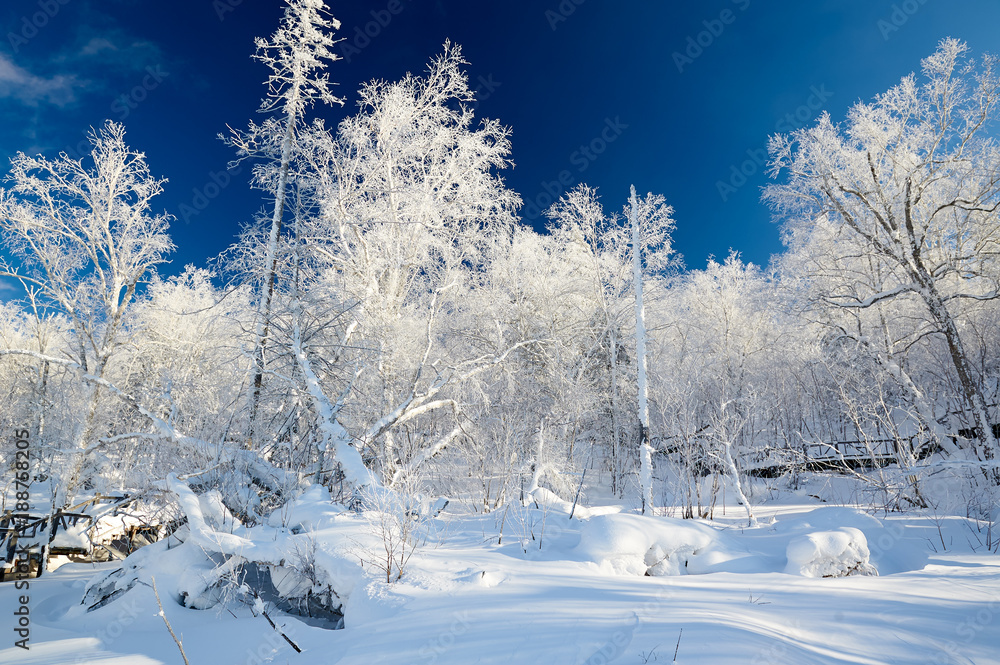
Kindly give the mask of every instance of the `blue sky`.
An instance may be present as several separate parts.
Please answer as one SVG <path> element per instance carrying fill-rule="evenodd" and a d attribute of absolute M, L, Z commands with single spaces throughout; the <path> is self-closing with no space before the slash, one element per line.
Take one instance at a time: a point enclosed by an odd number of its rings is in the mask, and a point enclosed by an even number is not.
<path fill-rule="evenodd" d="M 525 223 L 544 224 L 537 212 L 564 188 L 582 181 L 598 188 L 607 207 L 619 209 L 630 187 L 665 194 L 677 217 L 675 244 L 690 268 L 702 268 L 710 254 L 723 259 L 732 247 L 760 265 L 781 249 L 778 228 L 759 199 L 767 135 L 809 123 L 824 109 L 840 120 L 851 104 L 882 92 L 918 66 L 945 35 L 964 39 L 975 53 L 1000 53 L 1000 4 L 994 0 L 812 0 L 808 1 L 718 0 L 699 2 L 617 0 L 508 0 L 502 3 L 464 0 L 387 0 L 327 2 L 341 23 L 343 59 L 329 69 L 348 105 L 321 111 L 333 123 L 353 110 L 359 83 L 372 78 L 396 79 L 407 71 L 420 71 L 448 37 L 463 46 L 473 87 L 480 89 L 479 114 L 499 119 L 513 129 L 513 168 L 504 177 L 525 200 Z M 229 125 L 242 128 L 254 114 L 263 91 L 264 67 L 250 59 L 254 37 L 272 33 L 282 12 L 280 0 L 5 0 L 0 8 L 0 148 L 3 164 L 17 151 L 52 153 L 77 150 L 88 128 L 110 118 L 126 123 L 130 145 L 147 153 L 153 173 L 170 179 L 158 205 L 178 217 L 171 230 L 178 249 L 165 273 L 179 272 L 187 262 L 202 265 L 231 242 L 240 225 L 264 204 L 259 193 L 248 188 L 246 171 L 226 173 L 232 152 L 215 137 Z"/>

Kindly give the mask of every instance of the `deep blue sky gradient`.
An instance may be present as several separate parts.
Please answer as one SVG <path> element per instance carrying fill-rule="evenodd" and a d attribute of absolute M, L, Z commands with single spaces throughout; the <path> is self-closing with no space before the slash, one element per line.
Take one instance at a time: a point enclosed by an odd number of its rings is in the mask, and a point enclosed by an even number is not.
<path fill-rule="evenodd" d="M 506 171 L 506 181 L 525 198 L 524 221 L 543 227 L 537 211 L 567 184 L 582 182 L 598 187 L 608 208 L 619 209 L 632 182 L 641 192 L 663 193 L 676 210 L 675 246 L 691 268 L 703 267 L 709 254 L 723 259 L 732 247 L 760 265 L 781 249 L 779 230 L 758 198 L 766 177 L 760 164 L 768 135 L 811 122 L 823 108 L 840 120 L 852 103 L 883 91 L 914 70 L 945 35 L 966 40 L 975 53 L 1000 52 L 1000 3 L 995 0 L 783 0 L 642 1 L 560 0 L 388 0 L 327 2 L 341 23 L 345 58 L 329 69 L 348 105 L 320 111 L 332 124 L 354 109 L 358 84 L 372 78 L 396 79 L 407 71 L 421 71 L 447 37 L 463 46 L 473 87 L 480 88 L 479 113 L 512 126 L 514 169 Z M 224 174 L 233 153 L 215 137 L 229 124 L 242 129 L 256 113 L 266 69 L 251 59 L 254 37 L 273 33 L 284 5 L 278 0 L 5 0 L 0 10 L 0 155 L 3 165 L 17 151 L 52 153 L 75 150 L 87 129 L 109 118 L 125 122 L 131 146 L 147 153 L 153 173 L 170 179 L 158 205 L 178 217 L 171 230 L 178 249 L 165 273 L 178 273 L 187 262 L 202 265 L 232 242 L 235 233 L 264 203 L 260 193 L 249 189 L 246 171 Z"/>

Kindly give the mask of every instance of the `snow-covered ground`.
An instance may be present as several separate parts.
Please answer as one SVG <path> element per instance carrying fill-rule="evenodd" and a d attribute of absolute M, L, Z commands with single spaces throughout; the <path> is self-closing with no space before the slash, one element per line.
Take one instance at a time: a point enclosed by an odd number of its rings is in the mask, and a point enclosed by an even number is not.
<path fill-rule="evenodd" d="M 612 507 L 584 509 L 571 521 L 558 505 L 473 516 L 444 513 L 428 524 L 435 535 L 413 555 L 401 580 L 391 585 L 358 563 L 378 550 L 368 522 L 354 514 L 308 504 L 282 516 L 284 524 L 303 523 L 317 544 L 317 560 L 338 568 L 346 627 L 336 631 L 312 626 L 292 616 L 272 612 L 279 626 L 303 651 L 298 654 L 263 618 L 221 609 L 188 610 L 172 599 L 184 571 L 170 569 L 168 556 L 145 570 L 155 572 L 166 615 L 193 665 L 263 663 L 388 665 L 496 663 L 562 665 L 609 663 L 767 664 L 1000 663 L 1000 557 L 982 546 L 974 522 L 916 514 L 873 517 L 854 509 L 787 497 L 783 504 L 758 506 L 759 528 L 744 528 L 738 508 L 711 522 L 640 516 Z M 90 663 L 133 665 L 183 662 L 160 616 L 151 587 L 142 582 L 115 601 L 88 613 L 80 604 L 87 581 L 121 563 L 96 565 L 71 564 L 30 583 L 31 650 L 0 649 L 0 662 L 24 664 Z M 0 614 L 10 619 L 23 593 L 8 583 L 0 585 Z M 821 577 L 866 562 L 879 574 Z"/>

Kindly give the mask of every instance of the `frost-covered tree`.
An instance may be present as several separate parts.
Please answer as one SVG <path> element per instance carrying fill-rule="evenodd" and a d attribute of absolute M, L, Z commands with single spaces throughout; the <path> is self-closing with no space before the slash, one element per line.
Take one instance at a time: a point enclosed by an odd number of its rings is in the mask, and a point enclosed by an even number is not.
<path fill-rule="evenodd" d="M 914 314 L 909 334 L 885 358 L 928 335 L 943 342 L 978 440 L 977 453 L 981 459 L 995 457 L 997 446 L 984 393 L 983 379 L 971 362 L 959 315 L 965 302 L 993 300 L 1000 295 L 1000 268 L 996 259 L 1000 243 L 1000 149 L 986 131 L 999 115 L 1000 83 L 992 56 L 975 63 L 967 55 L 966 44 L 947 38 L 922 64 L 923 79 L 911 75 L 872 102 L 855 104 L 842 127 L 824 114 L 816 125 L 771 140 L 772 175 L 785 174 L 785 181 L 768 187 L 764 197 L 784 221 L 790 251 L 802 257 L 796 266 L 813 281 L 815 301 L 828 309 L 867 310 L 884 303 L 908 307 Z M 874 342 L 878 331 L 867 326 L 857 333 L 861 341 Z M 933 414 L 923 408 L 926 427 L 933 428 Z M 920 388 L 912 384 L 908 387 L 920 404 Z"/>
<path fill-rule="evenodd" d="M 74 395 L 74 391 L 65 389 L 65 382 L 79 387 L 79 379 L 75 376 L 67 376 L 61 368 L 37 357 L 58 355 L 68 346 L 70 325 L 65 316 L 58 312 L 45 309 L 33 289 L 29 289 L 23 302 L 11 301 L 0 306 L 0 351 L 31 351 L 32 355 L 9 355 L 0 359 L 0 382 L 5 388 L 0 398 L 4 406 L 0 411 L 0 425 L 12 430 L 29 426 L 32 434 L 38 441 L 70 440 L 72 436 L 72 405 L 65 400 Z M 14 447 L 0 446 L 0 450 L 12 469 L 16 459 Z M 41 455 L 41 468 L 48 468 L 52 454 Z"/>
<path fill-rule="evenodd" d="M 180 275 L 169 278 L 155 276 L 147 286 L 145 298 L 136 304 L 128 320 L 127 331 L 130 343 L 122 352 L 119 386 L 147 406 L 162 413 L 179 429 L 206 441 L 226 441 L 231 416 L 240 410 L 245 368 L 239 346 L 243 331 L 253 324 L 252 292 L 249 285 L 223 292 L 212 284 L 213 274 L 206 269 L 189 266 Z"/>
<path fill-rule="evenodd" d="M 446 42 L 443 54 L 432 60 L 424 76 L 407 75 L 399 82 L 374 81 L 361 88 L 358 113 L 342 121 L 333 136 L 318 122 L 311 129 L 304 154 L 312 197 L 319 209 L 302 219 L 302 297 L 311 303 L 341 302 L 345 309 L 339 338 L 327 343 L 367 348 L 373 354 L 361 362 L 367 370 L 353 389 L 366 398 L 354 402 L 352 421 L 359 445 L 379 461 L 384 478 L 392 480 L 400 469 L 412 469 L 461 434 L 455 426 L 445 430 L 410 455 L 400 456 L 393 441 L 393 429 L 436 410 L 454 410 L 458 403 L 444 394 L 454 385 L 490 368 L 511 349 L 505 346 L 445 344 L 441 329 L 448 313 L 459 313 L 465 306 L 462 300 L 477 284 L 489 248 L 510 232 L 519 198 L 505 186 L 497 171 L 509 165 L 509 130 L 493 120 L 476 121 L 470 104 L 473 100 L 460 49 Z"/>
<path fill-rule="evenodd" d="M 320 255 L 345 278 L 344 285 L 370 316 L 379 307 L 389 318 L 428 283 L 447 283 L 447 273 L 464 265 L 478 265 L 491 238 L 510 231 L 519 197 L 506 188 L 497 171 L 510 165 L 510 131 L 495 120 L 476 121 L 471 105 L 475 95 L 469 87 L 461 49 L 446 42 L 443 53 L 431 61 L 424 76 L 408 74 L 398 82 L 372 81 L 361 88 L 358 113 L 341 122 L 334 138 L 317 125 L 311 146 L 321 211 L 309 233 L 311 251 Z"/>
<path fill-rule="evenodd" d="M 41 306 L 64 315 L 70 323 L 70 348 L 66 350 L 84 389 L 78 406 L 80 418 L 67 451 L 70 457 L 57 506 L 64 504 L 85 479 L 88 461 L 106 441 L 99 422 L 102 394 L 110 364 L 121 351 L 123 326 L 137 296 L 137 288 L 174 248 L 167 233 L 169 215 L 152 213 L 151 200 L 162 191 L 163 180 L 151 176 L 144 154 L 126 146 L 124 127 L 111 122 L 88 135 L 93 149 L 88 159 L 75 160 L 64 153 L 53 159 L 20 153 L 12 159 L 8 187 L 0 192 L 0 220 L 5 246 L 12 258 L 1 261 L 0 275 L 13 277 L 32 288 Z M 23 349 L 2 352 L 34 356 L 40 364 L 56 362 L 39 351 Z"/>
<path fill-rule="evenodd" d="M 642 198 L 632 195 L 620 215 L 605 213 L 594 189 L 581 185 L 565 195 L 546 212 L 552 222 L 550 232 L 558 242 L 575 249 L 573 253 L 580 265 L 573 270 L 587 286 L 590 323 L 588 333 L 577 337 L 590 343 L 584 357 L 601 360 L 601 364 L 589 367 L 587 371 L 595 373 L 605 399 L 608 425 L 604 438 L 608 443 L 612 490 L 621 494 L 633 460 L 639 459 L 640 502 L 644 511 L 651 501 L 651 451 L 648 447 L 648 416 L 643 420 L 643 403 L 644 369 L 640 360 L 646 340 L 644 321 L 643 280 L 662 275 L 675 263 L 669 238 L 674 226 L 671 207 L 665 205 L 663 197 L 650 194 Z"/>
<path fill-rule="evenodd" d="M 615 215 L 606 213 L 595 189 L 582 184 L 567 193 L 546 212 L 550 220 L 549 233 L 558 247 L 550 253 L 565 256 L 564 261 L 572 266 L 568 272 L 581 282 L 581 301 L 577 306 L 585 313 L 586 325 L 569 337 L 584 345 L 581 351 L 583 360 L 578 370 L 603 402 L 602 415 L 595 423 L 601 439 L 606 444 L 612 491 L 621 497 L 628 476 L 634 468 L 629 423 L 634 422 L 631 416 L 634 391 L 629 364 L 629 337 L 633 327 L 634 299 L 630 299 L 633 276 L 630 255 L 630 232 Z"/>
<path fill-rule="evenodd" d="M 782 346 L 787 324 L 773 281 L 756 265 L 745 263 L 733 252 L 723 264 L 711 259 L 704 270 L 691 271 L 675 280 L 654 322 L 658 352 L 651 365 L 665 447 L 670 452 L 678 478 L 678 497 L 685 505 L 685 516 L 703 514 L 701 476 L 713 475 L 712 494 L 720 488 L 716 479 L 726 479 L 749 511 L 749 501 L 744 492 L 742 476 L 748 463 L 781 441 L 780 431 L 802 429 L 800 422 L 778 423 L 780 410 L 787 402 L 782 380 L 797 359 Z"/>
<path fill-rule="evenodd" d="M 643 514 L 648 509 L 652 510 L 652 485 L 653 481 L 652 454 L 653 450 L 649 442 L 649 416 L 646 342 L 647 338 L 643 284 L 644 264 L 652 262 L 664 267 L 672 252 L 670 235 L 674 227 L 671 207 L 665 205 L 662 197 L 655 197 L 650 193 L 645 200 L 639 201 L 633 185 L 628 208 L 628 216 L 631 229 L 631 244 L 634 298 L 638 404 L 638 436 L 640 463 L 640 488 Z M 650 253 L 655 257 L 651 262 L 647 257 Z"/>
<path fill-rule="evenodd" d="M 342 100 L 334 95 L 326 69 L 329 63 L 341 59 L 331 50 L 335 42 L 331 32 L 340 29 L 340 22 L 329 16 L 325 3 L 320 0 L 288 0 L 280 27 L 270 39 L 257 38 L 255 58 L 272 70 L 267 82 L 268 91 L 258 111 L 271 116 L 259 124 L 252 122 L 246 132 L 233 131 L 231 136 L 223 138 L 236 148 L 241 159 L 249 157 L 261 159 L 254 169 L 254 183 L 274 198 L 262 267 L 260 266 L 261 291 L 254 347 L 254 367 L 249 424 L 253 438 L 265 369 L 265 353 L 270 329 L 279 253 L 290 181 L 298 149 L 298 137 L 305 125 L 305 113 L 314 103 L 343 104 Z"/>

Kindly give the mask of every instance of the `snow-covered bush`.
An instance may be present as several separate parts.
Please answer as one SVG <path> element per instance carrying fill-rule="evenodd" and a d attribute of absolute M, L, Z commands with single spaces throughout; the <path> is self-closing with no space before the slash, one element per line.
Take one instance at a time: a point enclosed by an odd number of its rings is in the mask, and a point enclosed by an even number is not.
<path fill-rule="evenodd" d="M 407 563 L 423 539 L 422 524 L 424 515 L 420 509 L 419 502 L 411 500 L 406 496 L 383 488 L 369 486 L 358 491 L 363 517 L 376 541 L 375 546 L 363 546 L 360 556 L 363 564 L 377 570 L 388 584 L 402 579 Z"/>

